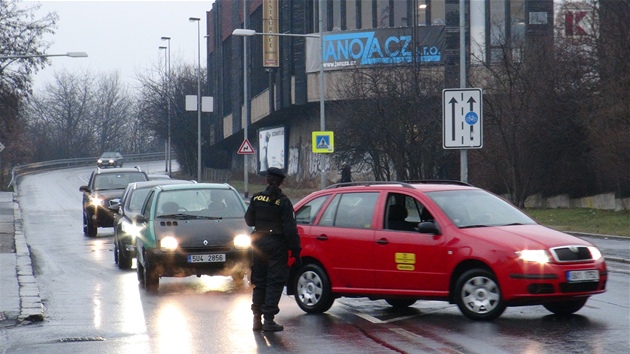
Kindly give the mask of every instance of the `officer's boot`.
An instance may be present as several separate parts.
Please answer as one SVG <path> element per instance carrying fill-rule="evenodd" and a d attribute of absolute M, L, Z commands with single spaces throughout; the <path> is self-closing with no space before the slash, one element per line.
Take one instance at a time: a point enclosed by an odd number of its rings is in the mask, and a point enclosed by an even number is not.
<path fill-rule="evenodd" d="M 277 324 L 274 320 L 274 316 L 272 315 L 265 315 L 264 318 L 264 323 L 262 329 L 266 332 L 276 332 L 281 331 L 285 328 L 281 325 Z"/>
<path fill-rule="evenodd" d="M 253 328 L 251 328 L 255 331 L 259 331 L 263 329 L 263 324 L 261 318 L 261 314 L 254 314 L 253 319 Z"/>

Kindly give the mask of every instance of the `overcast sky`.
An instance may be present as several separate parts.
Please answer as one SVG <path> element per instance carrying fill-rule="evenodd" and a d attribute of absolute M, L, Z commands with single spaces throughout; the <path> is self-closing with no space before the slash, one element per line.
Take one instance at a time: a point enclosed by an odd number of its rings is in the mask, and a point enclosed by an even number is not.
<path fill-rule="evenodd" d="M 205 44 L 206 12 L 211 10 L 214 0 L 171 1 L 159 0 L 130 1 L 88 0 L 60 1 L 56 0 L 24 0 L 22 5 L 29 6 L 39 2 L 42 6 L 36 13 L 39 19 L 47 13 L 56 12 L 59 17 L 56 33 L 45 38 L 53 44 L 47 53 L 56 54 L 76 51 L 88 53 L 88 58 L 50 57 L 51 66 L 35 75 L 35 91 L 43 89 L 46 82 L 53 82 L 54 72 L 66 70 L 72 73 L 80 73 L 83 69 L 95 74 L 119 71 L 123 82 L 133 85 L 136 74 L 163 65 L 165 52 L 158 49 L 159 46 L 166 46 L 168 42 L 160 40 L 162 36 L 171 37 L 171 67 L 176 62 L 184 62 L 197 65 L 198 52 L 197 41 L 198 37 L 197 24 L 189 21 L 189 17 L 201 18 L 201 67 L 205 66 Z"/>

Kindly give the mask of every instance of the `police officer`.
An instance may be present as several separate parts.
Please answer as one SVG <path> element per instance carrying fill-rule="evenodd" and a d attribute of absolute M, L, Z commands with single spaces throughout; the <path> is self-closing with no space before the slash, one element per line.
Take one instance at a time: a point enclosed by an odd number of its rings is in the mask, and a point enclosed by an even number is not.
<path fill-rule="evenodd" d="M 254 286 L 251 307 L 254 316 L 253 330 L 257 331 L 261 330 L 271 332 L 282 331 L 284 327 L 274 322 L 274 316 L 279 313 L 278 305 L 289 274 L 288 257 L 288 251 L 291 251 L 291 257 L 295 259 L 295 264 L 300 267 L 301 263 L 300 253 L 301 249 L 292 202 L 283 194 L 280 188 L 286 176 L 282 170 L 273 167 L 268 169 L 266 178 L 267 186 L 265 190 L 253 195 L 245 215 L 245 220 L 248 225 L 256 227 L 251 235 L 254 252 L 251 270 L 251 281 Z M 260 318 L 264 317 L 264 324 Z"/>

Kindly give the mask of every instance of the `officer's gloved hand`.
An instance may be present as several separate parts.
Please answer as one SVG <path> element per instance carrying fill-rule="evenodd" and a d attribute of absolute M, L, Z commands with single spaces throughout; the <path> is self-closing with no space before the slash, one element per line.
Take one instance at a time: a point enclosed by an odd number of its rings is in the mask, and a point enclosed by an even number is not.
<path fill-rule="evenodd" d="M 301 267 L 303 263 L 301 258 L 300 255 L 300 251 L 291 250 L 291 258 L 294 258 L 295 262 L 294 260 L 293 266 L 298 268 Z"/>

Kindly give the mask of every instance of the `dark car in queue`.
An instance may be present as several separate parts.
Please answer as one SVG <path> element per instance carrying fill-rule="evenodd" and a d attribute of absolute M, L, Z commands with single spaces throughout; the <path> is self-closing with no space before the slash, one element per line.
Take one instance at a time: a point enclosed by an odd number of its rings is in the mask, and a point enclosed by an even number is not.
<path fill-rule="evenodd" d="M 153 180 L 129 183 L 122 196 L 121 201 L 117 208 L 115 217 L 114 226 L 114 260 L 120 269 L 130 269 L 132 265 L 132 261 L 135 256 L 135 240 L 138 230 L 137 225 L 133 222 L 133 218 L 139 214 L 149 192 L 155 186 L 166 184 L 187 184 L 196 183 L 195 181 L 179 180 Z"/>
<path fill-rule="evenodd" d="M 104 152 L 97 160 L 97 167 L 101 168 L 110 167 L 123 167 L 124 160 L 122 155 L 118 152 Z"/>
<path fill-rule="evenodd" d="M 91 237 L 97 237 L 98 227 L 113 227 L 115 212 L 126 187 L 129 183 L 149 180 L 146 174 L 137 166 L 133 168 L 105 169 L 98 168 L 92 172 L 87 185 L 82 186 L 78 189 L 83 193 L 82 207 L 83 221 L 83 230 L 85 235 Z"/>
<path fill-rule="evenodd" d="M 422 299 L 441 300 L 456 304 L 465 316 L 474 320 L 491 320 L 500 316 L 508 306 L 541 305 L 554 314 L 568 315 L 580 310 L 591 296 L 605 292 L 608 272 L 605 261 L 597 247 L 582 239 L 540 225 L 506 200 L 487 191 L 461 182 L 443 181 L 427 181 L 419 183 L 387 182 L 363 182 L 339 184 L 311 194 L 295 204 L 297 225 L 301 240 L 303 265 L 298 269 L 292 268 L 286 292 L 294 296 L 299 307 L 307 313 L 327 312 L 337 297 L 366 297 L 373 300 L 382 299 L 394 307 L 407 307 Z"/>
<path fill-rule="evenodd" d="M 136 241 L 136 252 L 138 280 L 147 291 L 157 291 L 160 277 L 183 277 L 193 275 L 219 275 L 232 276 L 235 282 L 241 282 L 251 263 L 252 252 L 250 234 L 252 230 L 244 221 L 246 205 L 239 193 L 228 184 L 212 183 L 161 185 L 153 188 L 149 193 L 140 214 L 133 219 L 140 228 Z"/>

